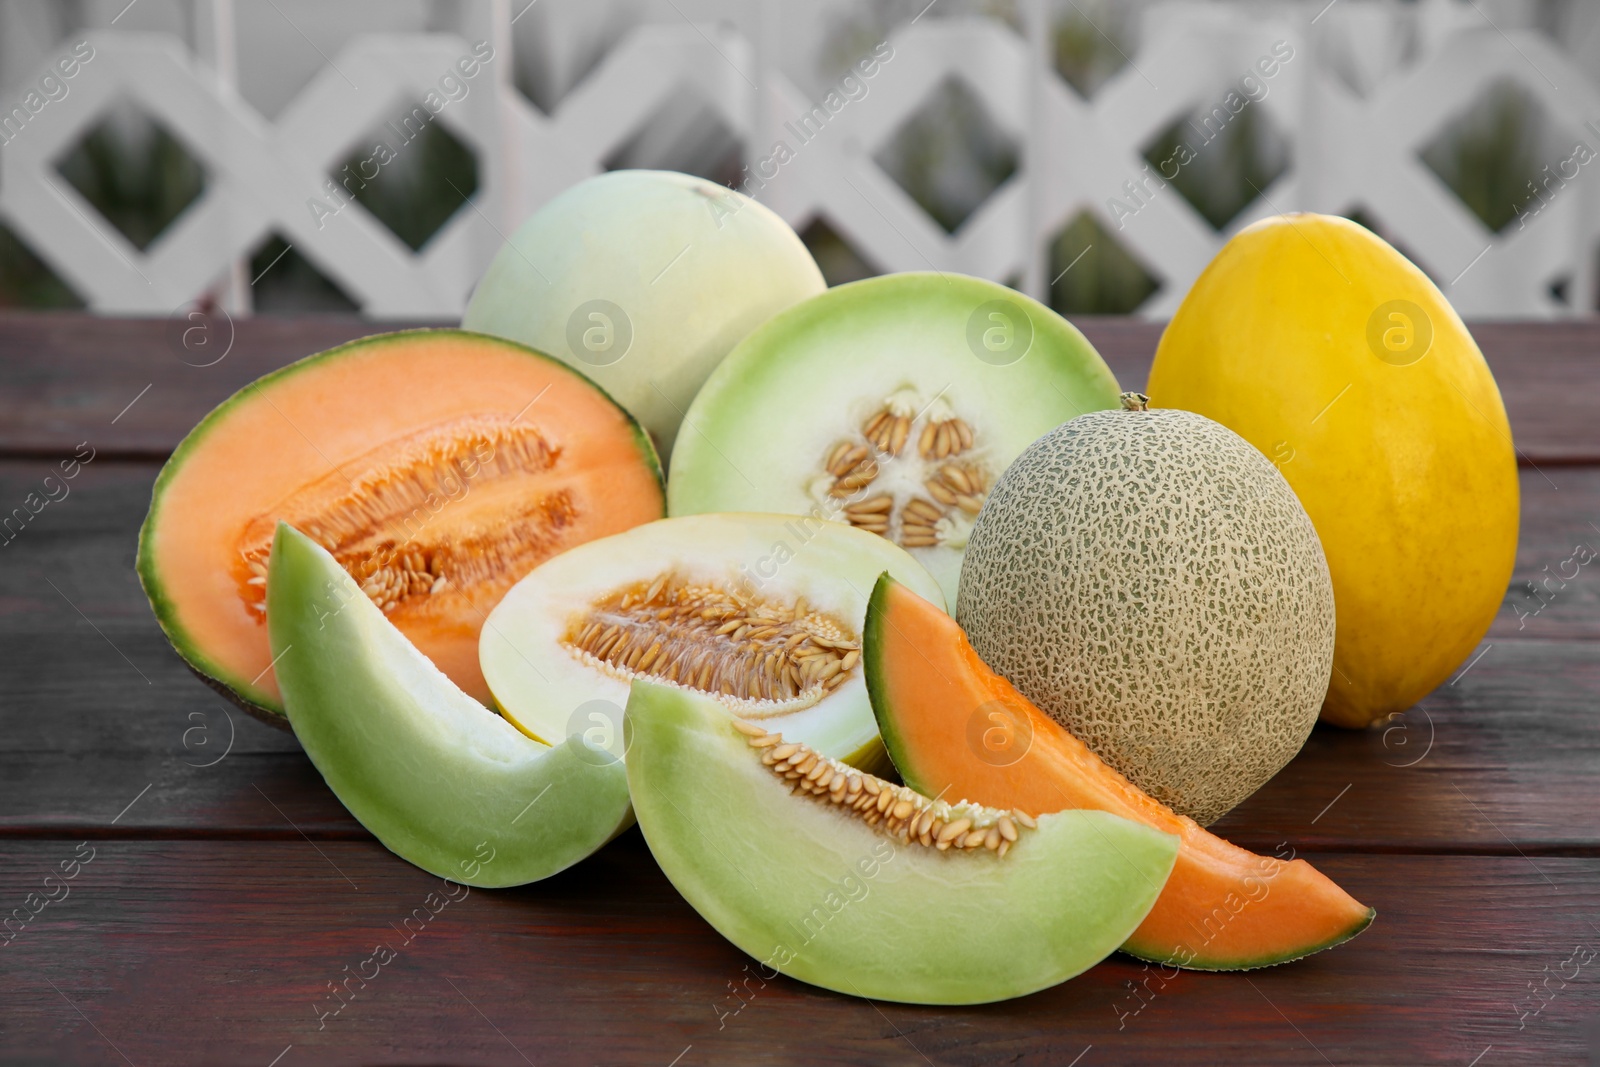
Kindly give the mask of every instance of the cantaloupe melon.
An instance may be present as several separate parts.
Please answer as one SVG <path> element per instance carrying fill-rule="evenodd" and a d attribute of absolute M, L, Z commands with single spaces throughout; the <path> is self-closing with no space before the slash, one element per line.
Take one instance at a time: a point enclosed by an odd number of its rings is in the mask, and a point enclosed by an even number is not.
<path fill-rule="evenodd" d="M 271 667 L 265 616 L 268 555 L 278 520 L 291 522 L 336 556 L 391 621 L 471 697 L 488 701 L 476 647 L 482 621 L 510 586 L 543 559 L 574 545 L 661 517 L 665 495 L 655 451 L 638 425 L 601 390 L 571 368 L 516 343 L 457 330 L 415 330 L 366 338 L 299 361 L 245 387 L 213 411 L 180 443 L 156 481 L 138 549 L 138 572 L 160 624 L 181 656 L 198 674 L 269 721 L 282 726 L 282 705 Z"/>
<path fill-rule="evenodd" d="M 1154 907 L 1122 947 L 1137 957 L 1195 969 L 1232 970 L 1259 967 L 1294 959 L 1352 938 L 1369 924 L 1375 914 L 1303 860 L 1258 856 L 1224 841 L 1140 791 L 984 664 L 952 618 L 885 574 L 875 586 L 868 611 L 863 662 L 874 709 L 887 750 L 905 782 L 919 792 L 1038 814 L 1072 808 L 1105 810 L 1180 836 L 1181 843 L 1175 867 Z"/>
<path fill-rule="evenodd" d="M 961 577 L 956 615 L 983 660 L 1148 794 L 1206 826 L 1260 787 L 1299 751 L 1316 720 L 1331 667 L 1334 636 L 1334 596 L 1316 531 L 1285 480 L 1262 454 L 1227 428 L 1190 412 L 1144 410 L 1145 397 L 1126 393 L 1127 410 L 1089 412 L 1035 441 L 999 478 L 973 528 Z"/>

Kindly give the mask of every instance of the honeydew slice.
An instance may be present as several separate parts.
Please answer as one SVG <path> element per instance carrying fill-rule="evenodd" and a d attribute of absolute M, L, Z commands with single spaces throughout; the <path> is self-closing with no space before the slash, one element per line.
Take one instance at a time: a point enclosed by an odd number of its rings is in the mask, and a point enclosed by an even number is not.
<path fill-rule="evenodd" d="M 861 630 L 873 584 L 884 570 L 935 603 L 943 603 L 939 585 L 915 559 L 888 540 L 839 523 L 779 515 L 717 514 L 656 521 L 569 550 L 541 564 L 510 590 L 484 623 L 480 640 L 481 668 L 502 714 L 530 736 L 552 744 L 575 732 L 619 757 L 624 755 L 621 721 L 631 679 L 639 676 L 714 695 L 725 710 L 768 725 L 831 755 L 868 766 L 884 758 L 859 662 Z"/>
<path fill-rule="evenodd" d="M 270 639 L 289 722 L 303 748 L 343 805 L 391 851 L 432 874 L 474 886 L 503 887 L 542 879 L 580 861 L 631 824 L 626 776 L 619 762 L 575 736 L 551 747 L 529 738 L 464 693 L 406 639 L 325 549 L 287 525 L 277 526 L 268 569 L 267 598 Z"/>
<path fill-rule="evenodd" d="M 727 715 L 725 708 L 706 696 L 642 681 L 635 681 L 626 712 L 632 747 L 626 765 L 639 825 L 659 865 L 680 892 L 715 929 L 766 967 L 819 986 L 867 998 L 930 1004 L 979 1003 L 1020 996 L 1058 983 L 1095 965 L 1130 935 L 1158 896 L 1176 855 L 1177 838 L 1107 812 L 1069 811 L 1037 818 L 958 802 L 933 801 L 810 752 Z"/>

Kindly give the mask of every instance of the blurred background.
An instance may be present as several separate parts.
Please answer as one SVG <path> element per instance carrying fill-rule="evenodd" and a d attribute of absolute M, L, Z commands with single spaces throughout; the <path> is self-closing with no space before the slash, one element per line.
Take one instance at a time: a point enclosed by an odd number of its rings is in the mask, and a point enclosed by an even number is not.
<path fill-rule="evenodd" d="M 354 312 L 381 317 L 452 318 L 507 232 L 562 187 L 605 168 L 650 167 L 687 171 L 750 192 L 790 220 L 833 284 L 896 269 L 960 270 L 1019 286 L 1065 313 L 1167 316 L 1225 238 L 1253 220 L 1288 209 L 1341 213 L 1384 235 L 1430 274 L 1468 317 L 1589 315 L 1596 311 L 1600 207 L 1589 162 L 1600 150 L 1600 5 L 1590 0 L 1262 0 L 860 0 L 781 5 L 773 0 L 0 0 L 0 307 L 162 315 L 201 299 L 243 314 Z"/>

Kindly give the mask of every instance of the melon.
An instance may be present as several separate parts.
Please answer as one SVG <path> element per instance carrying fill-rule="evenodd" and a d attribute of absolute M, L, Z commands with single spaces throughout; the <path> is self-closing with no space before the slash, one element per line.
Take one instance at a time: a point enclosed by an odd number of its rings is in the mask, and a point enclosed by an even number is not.
<path fill-rule="evenodd" d="M 828 989 L 870 999 L 933 1004 L 972 1004 L 1018 996 L 1054 985 L 1091 967 L 1125 939 L 1151 907 L 1173 864 L 1178 839 L 1143 824 L 1094 810 L 1041 816 L 930 798 L 831 760 L 756 723 L 735 719 L 710 697 L 638 679 L 626 705 L 631 747 L 626 766 L 639 826 L 663 873 L 711 926 L 767 969 Z"/>
<path fill-rule="evenodd" d="M 577 736 L 552 747 L 533 741 L 465 694 L 407 640 L 329 552 L 284 523 L 278 525 L 273 543 L 267 582 L 271 645 L 289 722 L 306 753 L 343 805 L 392 852 L 434 875 L 474 886 L 503 887 L 542 879 L 580 861 L 632 823 L 624 771 Z"/>
<path fill-rule="evenodd" d="M 1230 844 L 1142 792 L 981 661 L 954 619 L 886 574 L 874 588 L 864 632 L 863 662 L 874 711 L 889 755 L 905 783 L 920 794 L 958 797 L 1039 816 L 1068 808 L 1107 811 L 1178 836 L 1180 845 L 1174 867 L 1153 908 L 1121 947 L 1139 958 L 1194 970 L 1242 970 L 1286 962 L 1341 943 L 1364 930 L 1376 915 L 1304 860 L 1260 856 Z"/>
<path fill-rule="evenodd" d="M 1145 397 L 1127 393 L 1125 410 L 1087 413 L 1030 445 L 998 480 L 974 527 L 961 579 L 956 615 L 981 659 L 1147 794 L 1205 826 L 1258 789 L 1298 752 L 1316 721 L 1332 663 L 1335 622 L 1332 586 L 1316 531 L 1287 483 L 1265 456 L 1230 430 L 1197 414 L 1145 408 Z"/>
<path fill-rule="evenodd" d="M 1160 406 L 1190 410 L 1219 421 L 1272 457 L 1314 522 L 1327 556 L 1339 614 L 1334 664 L 1322 711 L 1323 720 L 1355 729 L 1381 723 L 1438 687 L 1476 648 L 1501 607 L 1515 565 L 1519 527 L 1519 487 L 1516 451 L 1498 387 L 1468 328 L 1429 277 L 1374 233 L 1346 219 L 1303 213 L 1262 220 L 1234 235 L 1197 279 L 1162 335 L 1150 374 L 1150 392 Z"/>
<path fill-rule="evenodd" d="M 624 755 L 621 717 L 634 677 L 710 695 L 729 712 L 770 727 L 827 754 L 869 767 L 882 763 L 882 751 L 859 663 L 861 629 L 873 581 L 886 570 L 922 595 L 943 604 L 940 587 L 910 555 L 887 540 L 843 524 L 778 515 L 714 514 L 660 520 L 574 548 L 541 564 L 512 588 L 488 618 L 480 638 L 481 667 L 501 712 L 527 734 L 551 744 L 575 732 L 620 758 Z"/>
<path fill-rule="evenodd" d="M 1071 417 L 1117 405 L 1118 384 L 1090 343 L 1066 319 L 1014 290 L 976 278 L 932 272 L 884 276 L 837 287 L 775 316 L 738 346 L 707 382 L 687 414 L 694 432 L 681 435 L 674 449 L 668 486 L 670 515 L 728 511 L 783 512 L 847 522 L 904 546 L 935 575 L 953 603 L 963 552 L 975 518 L 995 478 L 1033 440 Z"/>
<path fill-rule="evenodd" d="M 470 299 L 463 327 L 510 338 L 557 356 L 594 379 L 642 422 L 665 456 L 670 454 L 682 417 L 705 379 L 736 344 L 771 315 L 826 288 L 820 270 L 794 231 L 770 209 L 738 192 L 689 174 L 626 169 L 589 178 L 565 190 L 528 218 L 499 251 Z"/>
<path fill-rule="evenodd" d="M 156 616 L 178 653 L 200 676 L 272 724 L 284 724 L 265 622 L 268 559 L 277 522 L 289 521 L 333 554 L 395 625 L 472 698 L 490 698 L 478 664 L 477 637 L 483 619 L 511 585 L 541 561 L 571 546 L 661 517 L 665 495 L 656 454 L 638 425 L 598 387 L 564 364 L 510 341 L 456 330 L 414 330 L 365 338 L 299 361 L 249 384 L 213 411 L 180 443 L 157 478 L 139 542 L 137 569 Z"/>

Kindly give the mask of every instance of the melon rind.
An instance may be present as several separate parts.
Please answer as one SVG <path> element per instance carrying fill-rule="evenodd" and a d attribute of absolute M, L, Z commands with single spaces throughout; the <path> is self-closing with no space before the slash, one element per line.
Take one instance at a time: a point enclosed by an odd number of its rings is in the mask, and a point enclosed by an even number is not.
<path fill-rule="evenodd" d="M 1316 720 L 1332 667 L 1335 618 L 1332 584 L 1318 535 L 1291 488 L 1266 457 L 1228 428 L 1187 411 L 1118 411 L 1085 414 L 1037 441 L 999 478 L 974 527 L 961 580 L 956 616 L 982 660 L 1142 790 L 1203 826 L 1213 822 L 1265 783 L 1299 751 Z"/>
<path fill-rule="evenodd" d="M 913 557 L 885 539 L 842 524 L 810 521 L 782 515 L 712 514 L 661 520 L 580 545 L 544 562 L 510 590 L 489 616 L 480 634 L 480 663 L 500 711 L 526 734 L 552 744 L 574 732 L 591 732 L 589 739 L 622 757 L 621 714 L 628 698 L 629 681 L 586 664 L 560 643 L 570 624 L 606 593 L 668 573 L 733 589 L 749 581 L 758 596 L 792 602 L 796 596 L 840 619 L 860 635 L 874 581 L 885 571 L 934 604 L 944 605 L 939 585 Z M 856 667 L 852 678 L 808 710 L 756 720 L 829 756 L 867 767 L 885 764 L 862 670 Z"/>
<path fill-rule="evenodd" d="M 717 511 L 756 511 L 827 515 L 807 490 L 830 447 L 876 410 L 886 397 L 909 384 L 926 399 L 942 396 L 976 429 L 978 454 L 996 475 L 1038 436 L 1083 413 L 1117 406 L 1117 381 L 1087 339 L 1065 319 L 1017 291 L 984 280 L 951 273 L 910 272 L 841 285 L 777 315 L 743 341 L 712 374 L 690 408 L 669 465 L 668 512 L 673 516 Z M 997 301 L 1026 314 L 1032 328 L 1031 345 L 1015 362 L 986 362 L 977 355 L 969 334 L 984 305 Z M 940 581 L 949 602 L 954 601 L 961 558 L 959 549 L 943 546 L 910 550 Z"/>
<path fill-rule="evenodd" d="M 502 887 L 543 879 L 585 858 L 632 823 L 626 779 L 618 763 L 576 736 L 553 748 L 529 739 L 461 691 L 390 623 L 327 551 L 289 526 L 278 525 L 268 575 L 269 630 L 289 720 L 303 748 L 343 805 L 392 852 L 437 876 L 473 886 Z"/>
<path fill-rule="evenodd" d="M 1043 816 L 1004 858 L 986 850 L 941 852 L 886 836 L 823 801 L 791 794 L 748 745 L 718 704 L 706 697 L 637 681 L 626 708 L 632 748 L 626 766 L 640 827 L 656 860 L 677 889 L 716 930 L 767 968 L 824 988 L 869 999 L 932 1004 L 975 1004 L 1019 996 L 1057 984 L 1093 966 L 1125 940 L 1153 904 L 1177 854 L 1177 838 L 1104 812 L 1074 811 Z"/>
<path fill-rule="evenodd" d="M 768 208 L 734 190 L 691 175 L 667 171 L 623 170 L 599 175 L 569 187 L 528 218 L 501 248 L 474 292 L 463 319 L 463 327 L 509 338 L 560 358 L 596 381 L 644 425 L 665 455 L 670 455 L 681 419 L 705 379 L 737 343 L 774 313 L 825 290 L 821 272 L 794 230 Z M 616 319 L 598 300 L 622 311 L 632 339 L 625 353 L 585 350 L 583 332 L 593 311 Z"/>

